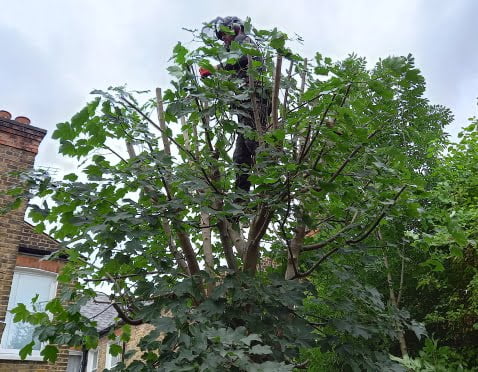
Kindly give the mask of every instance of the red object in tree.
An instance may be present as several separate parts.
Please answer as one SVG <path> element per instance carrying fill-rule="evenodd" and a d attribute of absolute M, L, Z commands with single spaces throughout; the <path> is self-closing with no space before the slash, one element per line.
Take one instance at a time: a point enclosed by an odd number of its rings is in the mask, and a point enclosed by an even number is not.
<path fill-rule="evenodd" d="M 201 78 L 204 78 L 209 76 L 213 74 L 207 69 L 202 67 L 199 67 L 199 71 Z"/>

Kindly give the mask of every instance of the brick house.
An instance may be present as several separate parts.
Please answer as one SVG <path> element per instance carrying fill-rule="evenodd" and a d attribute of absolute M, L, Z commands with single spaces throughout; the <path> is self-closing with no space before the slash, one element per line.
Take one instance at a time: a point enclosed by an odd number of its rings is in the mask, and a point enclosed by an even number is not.
<path fill-rule="evenodd" d="M 140 339 L 154 329 L 154 326 L 146 324 L 131 327 L 131 339 L 126 343 L 119 341 L 119 337 L 113 341 L 108 338 L 108 335 L 112 329 L 117 336 L 121 335 L 121 330 L 119 326 L 122 323 L 117 321 L 118 315 L 116 311 L 111 305 L 108 297 L 103 294 L 98 294 L 96 298 L 82 307 L 80 312 L 85 316 L 97 322 L 96 327 L 100 336 L 97 349 L 93 350 L 85 350 L 81 359 L 78 357 L 75 365 L 83 365 L 82 372 L 91 372 L 102 371 L 106 368 L 111 368 L 115 366 L 118 361 L 122 359 L 122 354 L 114 357 L 109 353 L 109 348 L 113 342 L 121 346 L 123 350 L 123 355 L 126 351 L 135 350 L 138 352 L 132 358 L 127 360 L 126 365 L 140 357 L 140 352 L 138 348 L 138 343 Z"/>
<path fill-rule="evenodd" d="M 40 344 L 35 345 L 33 354 L 24 361 L 20 360 L 18 352 L 22 347 L 32 339 L 33 328 L 29 325 L 21 323 L 13 323 L 12 317 L 8 310 L 15 307 L 17 303 L 29 304 L 35 295 L 39 295 L 39 303 L 45 303 L 56 295 L 57 289 L 56 277 L 62 265 L 61 261 L 41 261 L 42 257 L 58 249 L 58 243 L 47 235 L 35 233 L 33 226 L 24 221 L 26 202 L 21 207 L 4 215 L 0 215 L 0 371 L 66 371 L 68 360 L 68 350 L 64 349 L 60 350 L 59 358 L 55 364 L 50 364 L 43 361 L 40 355 Z M 22 116 L 12 120 L 8 112 L 0 111 L 0 208 L 5 206 L 9 201 L 9 197 L 2 193 L 19 184 L 19 179 L 9 172 L 24 171 L 32 168 L 40 144 L 47 131 L 28 124 L 30 120 Z"/>
<path fill-rule="evenodd" d="M 21 207 L 4 215 L 0 215 L 0 372 L 96 372 L 114 366 L 121 356 L 115 358 L 109 352 L 110 341 L 106 334 L 116 326 L 117 312 L 109 305 L 107 296 L 100 296 L 86 304 L 81 310 L 82 314 L 97 322 L 97 328 L 100 334 L 99 344 L 97 350 L 77 350 L 62 348 L 55 364 L 44 362 L 40 352 L 41 344 L 35 345 L 32 355 L 22 361 L 19 356 L 19 350 L 32 339 L 33 327 L 22 323 L 14 323 L 11 315 L 8 311 L 19 303 L 30 304 L 33 297 L 38 294 L 38 303 L 45 303 L 56 296 L 58 290 L 56 277 L 62 266 L 62 261 L 42 261 L 43 257 L 59 249 L 59 243 L 47 235 L 36 233 L 33 226 L 24 221 L 26 202 Z M 10 173 L 32 169 L 39 146 L 46 134 L 46 130 L 30 125 L 29 119 L 20 116 L 13 120 L 8 112 L 0 110 L 0 210 L 12 199 L 3 193 L 19 184 L 19 178 Z M 153 328 L 149 325 L 143 325 L 132 328 L 130 342 L 121 345 L 125 351 L 137 348 L 138 340 Z M 116 328 L 115 333 L 119 336 L 120 329 Z"/>

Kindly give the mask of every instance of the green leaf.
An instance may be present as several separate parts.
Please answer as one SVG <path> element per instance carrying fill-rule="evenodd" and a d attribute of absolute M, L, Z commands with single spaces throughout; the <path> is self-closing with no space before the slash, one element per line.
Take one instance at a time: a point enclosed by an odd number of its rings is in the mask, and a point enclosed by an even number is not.
<path fill-rule="evenodd" d="M 45 361 L 52 362 L 50 363 L 54 363 L 56 362 L 59 350 L 58 349 L 55 345 L 46 345 L 40 353 L 40 355 L 42 355 Z"/>
<path fill-rule="evenodd" d="M 10 311 L 14 316 L 13 321 L 16 322 L 26 321 L 29 317 L 30 313 L 25 304 L 21 303 L 19 303 L 15 308 Z"/>
<path fill-rule="evenodd" d="M 169 333 L 170 333 L 176 330 L 176 325 L 174 319 L 169 317 L 162 317 L 158 319 L 155 319 L 153 322 L 156 327 L 162 331 L 160 332 Z"/>
<path fill-rule="evenodd" d="M 254 345 L 249 351 L 251 354 L 262 355 L 272 354 L 272 351 L 270 346 L 266 345 Z"/>
<path fill-rule="evenodd" d="M 114 343 L 110 345 L 109 351 L 111 355 L 116 356 L 122 354 L 123 350 L 123 347 L 115 343 Z"/>
<path fill-rule="evenodd" d="M 32 354 L 33 348 L 35 344 L 35 341 L 31 341 L 31 342 L 27 344 L 22 348 L 20 349 L 19 354 L 22 360 L 25 360 L 28 356 Z"/>
<path fill-rule="evenodd" d="M 182 42 L 178 42 L 174 48 L 173 51 L 173 53 L 176 63 L 183 65 L 186 61 L 185 57 L 188 52 L 188 50 L 180 43 Z"/>
<path fill-rule="evenodd" d="M 241 342 L 245 343 L 249 347 L 252 341 L 256 341 L 260 342 L 261 340 L 260 336 L 256 334 L 253 333 L 241 339 Z"/>

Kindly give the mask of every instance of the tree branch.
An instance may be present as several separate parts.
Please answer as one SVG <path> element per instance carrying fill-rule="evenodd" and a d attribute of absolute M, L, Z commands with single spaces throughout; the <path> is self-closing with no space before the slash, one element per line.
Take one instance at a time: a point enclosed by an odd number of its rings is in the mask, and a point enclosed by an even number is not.
<path fill-rule="evenodd" d="M 328 182 L 329 183 L 333 182 L 340 174 L 343 170 L 353 158 L 364 146 L 364 144 L 361 144 L 356 146 L 354 150 L 352 152 L 344 161 L 337 170 L 330 178 Z M 377 129 L 368 136 L 367 139 L 370 139 L 374 137 L 379 131 L 378 129 Z"/>
<path fill-rule="evenodd" d="M 170 142 L 169 141 L 167 134 L 167 129 L 164 114 L 163 102 L 162 97 L 162 93 L 161 88 L 156 88 L 156 93 L 157 111 L 159 124 L 162 131 L 162 139 L 165 152 L 167 155 L 171 156 Z"/>
<path fill-rule="evenodd" d="M 353 223 L 346 226 L 340 230 L 340 231 L 333 235 L 329 238 L 323 241 L 316 243 L 308 245 L 302 247 L 301 252 L 316 250 L 320 249 L 335 241 L 338 238 L 344 234 L 345 232 L 358 226 L 359 225 Z"/>
<path fill-rule="evenodd" d="M 278 129 L 278 111 L 279 97 L 278 99 L 279 94 L 281 74 L 282 62 L 282 57 L 279 53 L 277 56 L 276 65 L 274 72 L 273 90 L 272 95 L 272 129 L 274 130 Z"/>
<path fill-rule="evenodd" d="M 370 234 L 378 225 L 385 215 L 387 210 L 389 210 L 396 202 L 400 196 L 407 186 L 406 185 L 401 188 L 395 196 L 393 200 L 393 204 L 390 205 L 384 208 L 382 212 L 375 220 L 368 229 L 356 239 L 351 239 L 346 241 L 345 244 L 349 245 L 353 245 L 358 243 L 362 241 L 367 238 Z M 321 264 L 328 258 L 343 246 L 339 245 L 328 252 L 323 256 L 308 270 L 304 272 L 296 274 L 295 278 L 305 277 L 309 275 Z"/>
<path fill-rule="evenodd" d="M 261 239 L 265 233 L 270 222 L 271 216 L 272 214 L 269 208 L 263 205 L 262 205 L 257 215 L 250 228 L 248 238 L 248 243 L 246 251 L 246 256 L 244 266 L 244 270 L 252 274 L 256 273 L 259 254 L 259 243 Z"/>
<path fill-rule="evenodd" d="M 252 58 L 249 54 L 247 57 L 248 61 L 248 66 L 249 72 L 248 74 L 249 86 L 251 93 L 251 100 L 253 111 L 253 117 L 255 124 L 256 131 L 259 135 L 259 143 L 262 143 L 262 138 L 263 130 L 256 98 L 255 85 L 254 78 L 251 73 L 252 63 Z"/>

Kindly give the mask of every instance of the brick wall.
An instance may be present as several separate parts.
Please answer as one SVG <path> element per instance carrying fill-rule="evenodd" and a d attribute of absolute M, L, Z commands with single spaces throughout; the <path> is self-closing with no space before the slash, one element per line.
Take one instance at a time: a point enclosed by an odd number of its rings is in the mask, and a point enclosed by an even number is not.
<path fill-rule="evenodd" d="M 23 266 L 27 266 L 44 269 L 58 273 L 59 263 L 43 263 L 39 261 L 38 257 L 34 257 L 18 254 L 18 249 L 22 245 L 32 248 L 37 248 L 50 251 L 55 249 L 55 241 L 42 234 L 37 234 L 33 231 L 32 227 L 24 222 L 25 203 L 20 208 L 4 215 L 0 215 L 0 321 L 4 321 L 6 313 L 11 284 L 15 267 L 19 263 Z M 4 207 L 12 199 L 2 193 L 19 184 L 18 176 L 9 173 L 32 169 L 39 145 L 47 131 L 32 126 L 19 123 L 15 121 L 0 118 L 0 208 Z M 54 365 L 43 362 L 0 360 L 0 372 L 24 372 L 28 371 L 43 372 L 51 371 L 58 372 L 66 370 L 68 354 L 67 349 L 62 349 L 57 361 Z M 0 329 L 0 337 L 4 329 Z"/>
<path fill-rule="evenodd" d="M 138 344 L 142 337 L 147 335 L 156 328 L 150 324 L 143 324 L 138 326 L 131 326 L 131 336 L 130 340 L 126 345 L 125 350 L 128 351 L 133 350 L 137 350 L 133 357 L 127 360 L 127 364 L 129 364 L 135 360 L 140 360 L 143 353 L 138 346 Z"/>
<path fill-rule="evenodd" d="M 47 251 L 53 251 L 58 249 L 58 242 L 53 239 L 49 236 L 45 234 L 39 234 L 34 231 L 34 227 L 25 221 L 22 226 L 22 232 L 21 232 L 19 245 L 23 247 L 40 249 Z"/>

